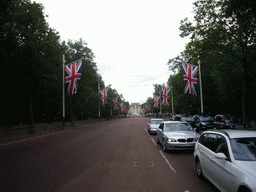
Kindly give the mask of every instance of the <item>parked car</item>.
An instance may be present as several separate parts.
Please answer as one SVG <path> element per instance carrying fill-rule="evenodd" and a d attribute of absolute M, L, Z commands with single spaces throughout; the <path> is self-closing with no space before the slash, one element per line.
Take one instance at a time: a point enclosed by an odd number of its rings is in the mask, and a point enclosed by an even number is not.
<path fill-rule="evenodd" d="M 214 128 L 219 129 L 244 129 L 244 126 L 235 122 L 234 119 L 233 120 L 230 116 L 220 115 L 216 115 L 214 121 Z"/>
<path fill-rule="evenodd" d="M 198 176 L 202 178 L 203 176 L 209 180 L 221 191 L 237 191 L 239 192 L 244 191 L 248 192 L 256 191 L 256 131 L 244 130 L 236 130 L 232 129 L 220 130 L 214 129 L 216 130 L 207 131 L 203 132 L 195 146 L 194 155 L 196 167 L 196 172 Z"/>
<path fill-rule="evenodd" d="M 161 119 L 151 119 L 148 124 L 148 130 L 149 134 L 151 134 L 155 133 L 156 135 L 157 131 L 158 126 L 159 128 L 160 123 L 161 123 L 165 120 Z"/>
<path fill-rule="evenodd" d="M 185 150 L 194 149 L 195 144 L 200 135 L 197 133 L 189 123 L 181 121 L 166 121 L 161 123 L 157 130 L 157 135 L 156 140 L 157 138 L 157 143 L 160 143 L 163 147 L 163 151 L 174 150 Z"/>
<path fill-rule="evenodd" d="M 182 114 L 177 114 L 175 115 L 171 115 L 170 120 L 173 121 L 180 121 L 183 116 Z"/>
<path fill-rule="evenodd" d="M 188 122 L 194 129 L 195 125 L 195 119 L 191 116 L 183 116 L 182 118 L 181 116 L 181 121 L 183 121 Z"/>
<path fill-rule="evenodd" d="M 214 127 L 214 121 L 212 117 L 207 115 L 194 115 L 193 117 L 195 121 L 195 127 L 196 127 L 198 131 L 210 129 L 213 129 Z"/>

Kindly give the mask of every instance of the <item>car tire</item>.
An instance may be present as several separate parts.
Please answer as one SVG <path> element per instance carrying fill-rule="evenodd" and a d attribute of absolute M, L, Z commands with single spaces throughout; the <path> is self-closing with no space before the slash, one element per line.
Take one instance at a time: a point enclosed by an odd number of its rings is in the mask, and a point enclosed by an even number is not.
<path fill-rule="evenodd" d="M 149 128 L 148 132 L 150 136 L 152 134 Z"/>
<path fill-rule="evenodd" d="M 199 178 L 203 178 L 202 167 L 199 159 L 196 159 L 196 172 Z"/>
<path fill-rule="evenodd" d="M 163 143 L 163 151 L 166 152 L 168 151 L 166 147 L 166 144 L 164 140 Z"/>
<path fill-rule="evenodd" d="M 203 172 L 201 163 L 199 159 L 197 159 L 196 162 L 196 173 L 199 178 L 203 178 Z"/>
<path fill-rule="evenodd" d="M 157 136 L 156 139 L 157 140 L 156 143 L 159 144 L 160 144 L 159 138 Z"/>

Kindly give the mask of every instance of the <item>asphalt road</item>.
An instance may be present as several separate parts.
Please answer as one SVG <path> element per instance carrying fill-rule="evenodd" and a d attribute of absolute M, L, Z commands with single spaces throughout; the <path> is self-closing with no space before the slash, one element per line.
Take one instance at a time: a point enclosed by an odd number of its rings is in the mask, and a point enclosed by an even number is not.
<path fill-rule="evenodd" d="M 149 192 L 158 191 L 198 192 L 213 191 L 217 189 L 207 181 L 199 179 L 196 174 L 193 156 L 193 152 L 170 152 L 166 153 L 162 151 L 162 147 L 156 143 L 156 136 L 148 134 L 146 130 L 149 118 L 141 117 L 135 117 L 102 122 L 82 129 L 65 131 L 58 133 L 41 137 L 20 141 L 16 143 L 0 146 L 0 191 L 37 191 L 50 192 L 57 191 L 61 192 L 65 191 L 69 192 L 84 191 L 145 191 Z"/>

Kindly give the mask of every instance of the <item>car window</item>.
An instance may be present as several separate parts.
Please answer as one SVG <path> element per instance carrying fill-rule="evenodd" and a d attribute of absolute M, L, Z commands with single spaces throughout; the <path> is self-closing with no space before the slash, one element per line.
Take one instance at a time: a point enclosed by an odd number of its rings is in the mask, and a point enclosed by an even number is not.
<path fill-rule="evenodd" d="M 208 117 L 200 116 L 200 120 L 206 122 L 212 122 L 214 120 L 210 117 Z"/>
<path fill-rule="evenodd" d="M 229 154 L 226 140 L 223 136 L 216 134 L 211 133 L 209 134 L 205 134 L 201 135 L 201 136 L 198 142 L 200 143 L 212 151 L 216 153 L 220 152 L 224 153 L 228 158 L 229 156 Z"/>
<path fill-rule="evenodd" d="M 214 119 L 218 122 L 222 121 L 222 117 L 220 116 L 218 116 Z"/>
<path fill-rule="evenodd" d="M 212 151 L 214 151 L 215 135 L 216 134 L 207 134 L 205 137 L 204 146 L 211 150 Z"/>
<path fill-rule="evenodd" d="M 166 132 L 173 131 L 191 131 L 193 130 L 192 126 L 188 123 L 184 123 L 186 122 L 182 123 L 167 123 L 165 124 L 164 131 L 168 131 Z"/>
<path fill-rule="evenodd" d="M 228 158 L 229 156 L 229 155 L 227 143 L 226 139 L 222 136 L 220 135 L 216 135 L 216 139 L 215 137 L 216 141 L 214 147 L 214 152 L 217 153 L 221 153 L 219 152 L 224 153 Z"/>
<path fill-rule="evenodd" d="M 256 161 L 256 138 L 235 138 L 230 140 L 231 144 L 232 151 L 235 159 L 237 160 L 246 161 Z"/>
<path fill-rule="evenodd" d="M 202 134 L 199 139 L 198 142 L 203 145 L 205 146 L 206 140 L 206 138 L 207 134 Z"/>
<path fill-rule="evenodd" d="M 151 120 L 150 124 L 159 124 L 164 120 Z"/>

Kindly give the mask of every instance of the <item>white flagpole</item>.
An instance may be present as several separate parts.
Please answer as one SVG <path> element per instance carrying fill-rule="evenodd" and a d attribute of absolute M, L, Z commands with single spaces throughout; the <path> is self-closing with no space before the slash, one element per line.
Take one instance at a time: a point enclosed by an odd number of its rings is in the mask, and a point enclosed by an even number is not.
<path fill-rule="evenodd" d="M 100 77 L 98 75 L 98 95 L 100 95 Z M 99 102 L 99 124 L 100 122 L 100 100 Z"/>
<path fill-rule="evenodd" d="M 63 53 L 63 126 L 62 130 L 66 130 L 65 123 L 65 56 Z"/>
<path fill-rule="evenodd" d="M 201 113 L 203 114 L 204 113 L 203 106 L 203 101 L 202 88 L 201 74 L 200 59 L 198 62 L 199 69 L 199 73 L 200 87 L 200 91 L 201 105 Z"/>
<path fill-rule="evenodd" d="M 160 99 L 159 99 L 160 101 L 159 105 L 160 103 L 160 118 L 162 118 L 161 115 L 162 115 L 161 108 L 161 93 L 162 87 L 161 85 L 160 92 Z"/>

